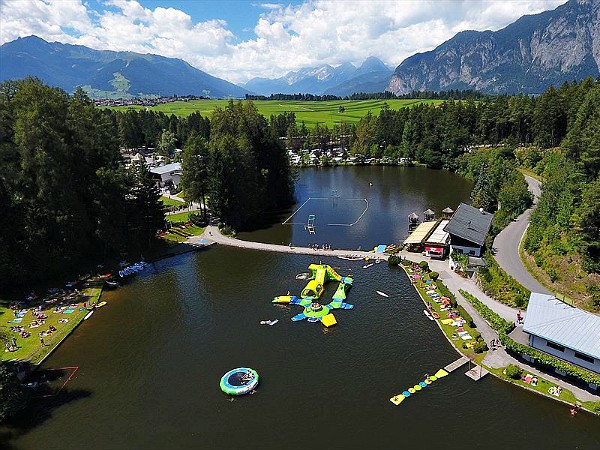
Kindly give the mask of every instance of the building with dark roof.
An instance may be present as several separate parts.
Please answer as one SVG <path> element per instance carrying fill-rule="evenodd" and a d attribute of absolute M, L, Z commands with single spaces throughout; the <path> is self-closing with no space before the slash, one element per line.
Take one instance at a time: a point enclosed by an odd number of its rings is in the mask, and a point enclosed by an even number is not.
<path fill-rule="evenodd" d="M 491 225 L 494 215 L 466 204 L 461 203 L 444 229 L 450 236 L 450 244 L 451 252 L 456 251 L 456 252 L 478 257 L 481 256 L 487 234 Z"/>
<path fill-rule="evenodd" d="M 600 317 L 567 304 L 550 295 L 536 293 L 532 293 L 528 305 L 523 331 L 529 335 L 529 345 L 544 352 L 565 360 L 588 370 L 600 373 Z"/>

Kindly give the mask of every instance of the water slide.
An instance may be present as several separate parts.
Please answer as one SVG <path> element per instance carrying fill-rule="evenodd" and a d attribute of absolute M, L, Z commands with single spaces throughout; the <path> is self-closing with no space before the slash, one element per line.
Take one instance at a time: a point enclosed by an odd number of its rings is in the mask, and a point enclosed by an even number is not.
<path fill-rule="evenodd" d="M 304 307 L 304 311 L 296 316 L 292 317 L 292 321 L 297 321 L 306 319 L 310 322 L 315 322 L 320 321 L 326 326 L 331 326 L 337 323 L 336 319 L 330 311 L 334 309 L 352 309 L 353 305 L 345 303 L 346 297 L 346 291 L 352 286 L 353 280 L 351 277 L 342 277 L 332 268 L 328 265 L 323 265 L 311 264 L 308 269 L 311 270 L 313 279 L 310 280 L 303 290 L 300 297 L 287 295 L 275 297 L 272 303 L 289 304 L 299 305 Z M 322 305 L 316 302 L 321 296 L 324 290 L 324 285 L 329 281 L 335 281 L 340 283 L 336 291 L 333 296 L 332 302 L 327 305 Z"/>

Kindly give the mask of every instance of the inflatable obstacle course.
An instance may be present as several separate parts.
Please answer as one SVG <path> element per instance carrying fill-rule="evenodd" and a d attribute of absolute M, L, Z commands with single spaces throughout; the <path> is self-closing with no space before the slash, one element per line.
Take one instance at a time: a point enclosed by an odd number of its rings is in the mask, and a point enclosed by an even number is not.
<path fill-rule="evenodd" d="M 300 297 L 287 295 L 285 296 L 278 296 L 273 299 L 273 303 L 298 305 L 304 307 L 303 312 L 292 317 L 292 321 L 299 321 L 305 319 L 310 322 L 320 322 L 327 327 L 337 324 L 337 322 L 331 311 L 335 309 L 352 309 L 353 305 L 346 303 L 346 293 L 352 285 L 353 281 L 352 277 L 342 277 L 333 269 L 328 265 L 322 265 L 312 264 L 308 267 L 312 273 L 312 278 L 302 291 Z M 316 301 L 321 297 L 324 290 L 324 285 L 329 281 L 335 281 L 340 283 L 330 303 L 325 306 Z"/>
<path fill-rule="evenodd" d="M 424 378 L 426 379 L 411 387 L 399 394 L 391 398 L 390 397 L 390 401 L 396 405 L 398 405 L 404 401 L 407 398 L 416 393 L 420 391 L 424 388 L 428 386 L 435 381 L 448 375 L 447 371 L 443 369 L 439 369 L 435 375 Z"/>

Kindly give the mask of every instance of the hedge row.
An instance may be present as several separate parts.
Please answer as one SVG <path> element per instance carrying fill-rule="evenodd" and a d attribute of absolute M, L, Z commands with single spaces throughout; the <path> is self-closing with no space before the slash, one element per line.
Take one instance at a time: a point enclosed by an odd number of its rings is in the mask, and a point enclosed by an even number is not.
<path fill-rule="evenodd" d="M 480 316 L 488 322 L 493 329 L 499 332 L 508 334 L 515 328 L 515 324 L 504 319 L 484 304 L 476 297 L 464 290 L 459 291 L 476 310 Z"/>
<path fill-rule="evenodd" d="M 592 383 L 600 386 L 600 376 L 562 360 L 537 350 L 529 346 L 518 343 L 506 335 L 515 328 L 514 323 L 505 320 L 475 297 L 464 290 L 459 291 L 472 305 L 483 318 L 489 323 L 491 327 L 499 332 L 500 340 L 507 349 L 515 353 L 522 355 L 526 355 L 536 362 L 545 366 L 550 367 L 577 378 L 587 383 Z"/>
<path fill-rule="evenodd" d="M 439 280 L 436 284 L 437 289 L 440 293 L 442 297 L 446 297 L 450 299 L 451 304 L 452 308 L 457 306 L 457 302 L 455 297 L 449 289 L 440 281 Z"/>
<path fill-rule="evenodd" d="M 518 343 L 503 333 L 500 333 L 500 341 L 508 350 L 521 355 L 526 355 L 536 362 L 545 366 L 554 368 L 566 374 L 577 378 L 585 382 L 600 386 L 600 376 L 562 360 L 537 350 L 529 346 Z"/>
<path fill-rule="evenodd" d="M 457 309 L 460 315 L 466 322 L 468 326 L 472 328 L 476 328 L 476 326 L 474 322 L 473 323 L 473 319 L 470 315 L 461 305 L 457 305 Z"/>

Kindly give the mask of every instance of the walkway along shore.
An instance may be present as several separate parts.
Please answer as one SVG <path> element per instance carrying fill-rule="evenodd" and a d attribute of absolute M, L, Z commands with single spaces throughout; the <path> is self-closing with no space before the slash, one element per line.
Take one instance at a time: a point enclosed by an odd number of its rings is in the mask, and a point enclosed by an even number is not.
<path fill-rule="evenodd" d="M 481 291 L 473 281 L 462 277 L 450 269 L 445 261 L 430 260 L 429 264 L 431 269 L 439 273 L 439 278 L 454 295 L 457 301 L 473 318 L 478 330 L 487 343 L 499 336 L 458 291 L 463 289 L 476 297 L 491 309 L 507 320 L 514 322 L 518 310 L 501 303 L 491 298 Z M 197 244 L 200 240 L 240 248 L 294 254 L 336 257 L 357 257 L 373 259 L 388 260 L 390 255 L 354 250 L 327 250 L 253 242 L 224 236 L 216 226 L 208 226 L 202 236 L 195 236 L 188 239 L 189 244 Z M 483 366 L 495 369 L 505 367 L 511 364 L 517 365 L 530 373 L 571 391 L 579 401 L 587 401 L 600 402 L 600 396 L 572 384 L 564 380 L 557 378 L 511 356 L 502 347 L 494 351 L 490 350 L 483 361 Z M 417 263 L 428 259 L 418 254 L 402 251 L 397 254 Z M 461 350 L 443 332 L 439 323 L 435 321 L 443 334 L 457 352 L 462 354 Z M 543 394 L 536 390 L 526 389 L 536 393 L 572 406 L 554 396 Z M 418 289 L 414 287 L 426 306 L 427 300 L 423 298 Z"/>

